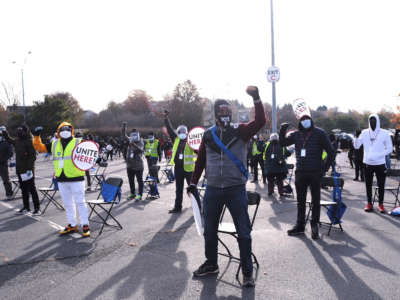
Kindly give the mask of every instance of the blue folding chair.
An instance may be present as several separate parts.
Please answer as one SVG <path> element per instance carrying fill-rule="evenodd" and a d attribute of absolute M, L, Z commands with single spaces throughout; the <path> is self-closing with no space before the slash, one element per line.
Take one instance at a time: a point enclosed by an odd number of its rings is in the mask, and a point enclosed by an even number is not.
<path fill-rule="evenodd" d="M 105 225 L 119 229 L 122 229 L 122 225 L 118 221 L 112 214 L 112 210 L 115 205 L 119 204 L 121 197 L 121 189 L 123 182 L 122 178 L 116 177 L 110 177 L 101 183 L 101 190 L 96 200 L 86 200 L 86 202 L 90 208 L 89 221 L 102 224 L 99 235 L 101 235 Z M 91 219 L 93 212 L 101 221 L 97 220 Z M 110 217 L 117 225 L 107 223 L 107 221 Z M 99 213 L 105 212 L 105 216 L 103 216 Z M 98 208 L 99 210 L 95 210 Z"/>

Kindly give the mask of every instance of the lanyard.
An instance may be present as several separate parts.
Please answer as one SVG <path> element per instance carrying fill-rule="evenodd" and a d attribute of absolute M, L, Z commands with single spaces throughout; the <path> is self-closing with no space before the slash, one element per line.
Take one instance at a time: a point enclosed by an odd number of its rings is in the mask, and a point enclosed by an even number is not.
<path fill-rule="evenodd" d="M 305 138 L 304 139 L 304 135 L 302 133 L 303 141 L 303 147 L 302 148 L 304 149 L 307 142 L 311 134 L 311 130 L 310 130 Z"/>

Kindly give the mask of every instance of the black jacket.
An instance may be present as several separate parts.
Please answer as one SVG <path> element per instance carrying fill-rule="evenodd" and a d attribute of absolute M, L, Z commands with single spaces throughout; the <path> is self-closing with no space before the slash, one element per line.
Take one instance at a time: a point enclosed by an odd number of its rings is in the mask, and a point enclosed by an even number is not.
<path fill-rule="evenodd" d="M 324 171 L 332 165 L 334 157 L 334 150 L 326 132 L 322 129 L 317 127 L 315 128 L 313 122 L 310 129 L 304 129 L 300 123 L 299 125 L 299 129 L 293 132 L 287 137 L 285 136 L 286 132 L 281 131 L 279 135 L 279 140 L 282 146 L 287 146 L 295 144 L 296 162 L 296 172 L 319 172 Z M 327 153 L 327 158 L 326 165 L 322 165 L 322 154 L 324 149 Z M 302 149 L 305 149 L 306 153 L 305 157 L 301 156 Z"/>
<path fill-rule="evenodd" d="M 6 141 L 4 140 L 0 142 L 0 165 L 7 165 L 8 160 L 12 157 L 13 152 L 12 150 L 12 146 Z"/>
<path fill-rule="evenodd" d="M 29 133 L 25 138 L 21 138 L 17 137 L 15 139 L 8 136 L 9 135 L 3 135 L 10 144 L 14 145 L 16 158 L 16 170 L 17 174 L 25 173 L 29 170 L 33 171 L 36 158 L 36 152 L 33 146 L 32 141 L 32 137 Z"/>

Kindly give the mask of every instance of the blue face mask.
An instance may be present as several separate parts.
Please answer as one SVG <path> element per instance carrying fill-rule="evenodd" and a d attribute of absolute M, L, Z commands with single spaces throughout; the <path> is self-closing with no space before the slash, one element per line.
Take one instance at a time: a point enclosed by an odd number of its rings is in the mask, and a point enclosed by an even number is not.
<path fill-rule="evenodd" d="M 301 122 L 301 126 L 302 124 L 303 128 L 307 129 L 311 127 L 311 121 L 310 119 L 306 119 L 302 121 Z"/>

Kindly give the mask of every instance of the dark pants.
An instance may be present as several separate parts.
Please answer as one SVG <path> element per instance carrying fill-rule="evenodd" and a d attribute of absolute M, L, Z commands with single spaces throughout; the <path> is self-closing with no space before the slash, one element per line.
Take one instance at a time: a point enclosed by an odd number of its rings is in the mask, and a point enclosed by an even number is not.
<path fill-rule="evenodd" d="M 252 243 L 251 234 L 251 225 L 248 213 L 248 203 L 245 185 L 225 188 L 219 188 L 207 186 L 204 197 L 203 209 L 204 221 L 205 256 L 209 263 L 217 265 L 218 261 L 218 238 L 217 231 L 218 229 L 220 216 L 224 205 L 226 205 L 232 217 L 238 236 L 238 241 L 243 274 L 246 276 L 252 275 L 253 269 L 251 254 Z"/>
<path fill-rule="evenodd" d="M 311 224 L 318 224 L 320 219 L 320 208 L 321 176 L 319 172 L 296 172 L 295 179 L 295 183 L 297 198 L 298 213 L 297 216 L 297 225 L 304 227 L 305 225 L 306 204 L 307 190 L 309 186 L 311 190 L 312 212 Z"/>
<path fill-rule="evenodd" d="M 109 151 L 107 153 L 107 160 L 108 160 L 110 156 L 111 158 L 111 162 L 113 159 L 113 150 Z"/>
<path fill-rule="evenodd" d="M 355 178 L 358 179 L 360 177 L 361 180 L 363 181 L 365 177 L 365 166 L 363 162 L 355 160 L 354 162 L 355 166 Z"/>
<path fill-rule="evenodd" d="M 258 181 L 258 165 L 259 165 L 262 171 L 263 181 L 265 181 L 266 177 L 264 169 L 264 162 L 261 154 L 259 155 L 255 155 L 257 156 L 253 157 L 254 180 L 257 181 Z"/>
<path fill-rule="evenodd" d="M 91 185 L 91 179 L 89 170 L 87 171 L 85 171 L 85 173 L 87 181 L 87 186 L 90 187 Z"/>
<path fill-rule="evenodd" d="M 180 210 L 182 209 L 183 194 L 184 182 L 186 180 L 188 186 L 190 184 L 190 180 L 192 175 L 192 172 L 185 172 L 183 168 L 179 167 L 175 167 L 174 169 L 175 175 L 176 191 L 176 195 L 174 208 Z"/>
<path fill-rule="evenodd" d="M 353 168 L 353 161 L 354 163 L 353 158 L 353 152 L 351 149 L 348 153 L 348 157 L 351 168 Z"/>
<path fill-rule="evenodd" d="M 284 173 L 276 173 L 274 174 L 269 174 L 267 175 L 268 187 L 268 193 L 271 194 L 272 194 L 274 190 L 274 185 L 276 180 L 279 194 L 283 194 L 283 181 L 286 176 L 286 174 Z"/>
<path fill-rule="evenodd" d="M 8 164 L 0 164 L 0 175 L 2 179 L 5 188 L 6 194 L 6 196 L 11 196 L 13 195 L 12 188 L 9 178 Z"/>
<path fill-rule="evenodd" d="M 139 195 L 142 195 L 143 193 L 143 169 L 141 170 L 135 170 L 127 168 L 128 180 L 129 180 L 130 190 L 131 194 L 135 194 L 135 185 L 134 178 L 136 177 L 138 183 L 139 189 Z"/>
<path fill-rule="evenodd" d="M 379 204 L 383 204 L 384 198 L 384 191 L 386 175 L 386 168 L 384 164 L 382 165 L 366 165 L 365 170 L 365 180 L 367 196 L 368 203 L 372 203 L 372 189 L 373 175 L 375 174 L 377 178 L 378 189 L 379 195 Z"/>
<path fill-rule="evenodd" d="M 39 198 L 38 195 L 35 184 L 34 177 L 29 180 L 25 181 L 22 181 L 20 174 L 17 174 L 19 181 L 21 189 L 23 201 L 24 208 L 30 210 L 29 198 L 29 194 L 33 195 L 32 196 L 32 200 L 34 205 L 34 209 L 37 210 L 40 208 Z"/>

